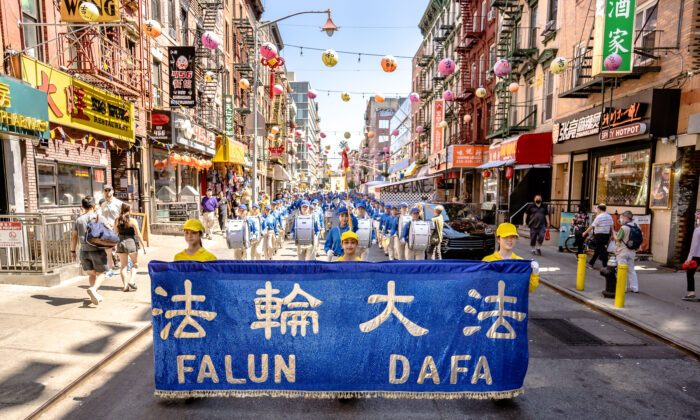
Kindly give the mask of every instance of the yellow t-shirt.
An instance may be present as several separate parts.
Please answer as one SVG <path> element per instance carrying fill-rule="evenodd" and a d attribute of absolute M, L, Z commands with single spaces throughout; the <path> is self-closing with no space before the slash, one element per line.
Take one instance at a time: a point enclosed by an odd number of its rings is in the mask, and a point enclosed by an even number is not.
<path fill-rule="evenodd" d="M 532 273 L 530 278 L 529 291 L 531 293 L 538 287 L 539 283 L 539 274 Z M 483 258 L 482 261 L 489 262 L 498 261 L 503 259 L 498 252 L 494 252 L 494 254 L 489 255 Z M 512 254 L 510 259 L 522 260 L 522 258 L 513 253 Z"/>
<path fill-rule="evenodd" d="M 345 261 L 344 256 L 342 256 L 340 257 L 336 260 L 336 262 Z M 354 261 L 361 261 L 360 257 L 356 257 Z"/>
<path fill-rule="evenodd" d="M 200 248 L 194 255 L 190 255 L 184 250 L 176 254 L 173 261 L 188 261 L 186 260 L 203 262 L 210 261 L 214 261 L 218 259 L 211 253 L 203 248 Z"/>

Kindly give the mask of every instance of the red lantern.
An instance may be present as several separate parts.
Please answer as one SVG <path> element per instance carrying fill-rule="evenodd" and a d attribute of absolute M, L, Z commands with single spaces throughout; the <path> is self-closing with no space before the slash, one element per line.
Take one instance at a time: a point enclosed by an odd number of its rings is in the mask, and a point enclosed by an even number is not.
<path fill-rule="evenodd" d="M 484 170 L 482 173 L 482 177 L 487 178 L 489 178 L 491 176 L 491 172 L 488 170 Z"/>
<path fill-rule="evenodd" d="M 505 173 L 505 175 L 506 179 L 510 179 L 512 178 L 514 173 L 514 169 L 511 167 L 507 167 Z"/>

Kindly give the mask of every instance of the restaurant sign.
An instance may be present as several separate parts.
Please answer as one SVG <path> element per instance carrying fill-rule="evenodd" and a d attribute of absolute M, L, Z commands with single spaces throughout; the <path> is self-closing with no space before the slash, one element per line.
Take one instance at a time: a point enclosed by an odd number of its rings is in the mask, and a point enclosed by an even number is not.
<path fill-rule="evenodd" d="M 599 75 L 617 75 L 631 73 L 633 66 L 633 55 L 635 36 L 634 26 L 635 22 L 635 0 L 597 0 L 594 27 L 594 41 L 592 71 L 591 77 Z M 613 54 L 617 54 L 621 59 L 620 67 L 606 69 L 605 60 Z"/>
<path fill-rule="evenodd" d="M 0 76 L 0 132 L 6 132 L 19 135 L 46 138 L 50 138 L 46 94 L 39 90 L 32 88 L 12 79 Z"/>
<path fill-rule="evenodd" d="M 226 136 L 232 138 L 234 135 L 234 118 L 233 95 L 224 95 L 225 115 L 225 132 Z"/>
<path fill-rule="evenodd" d="M 444 146 L 444 128 L 441 127 L 440 124 L 445 118 L 445 101 L 441 99 L 433 101 L 432 131 L 432 146 L 431 151 L 436 152 L 442 150 Z"/>
<path fill-rule="evenodd" d="M 171 144 L 173 136 L 172 129 L 172 115 L 171 111 L 154 109 L 151 114 L 151 126 L 150 139 L 166 144 Z"/>
<path fill-rule="evenodd" d="M 595 112 L 595 113 L 558 122 L 553 125 L 552 138 L 554 144 L 561 142 L 591 135 L 599 134 L 600 126 L 600 122 L 602 111 Z"/>
<path fill-rule="evenodd" d="M 636 123 L 625 126 L 605 129 L 600 132 L 600 140 L 603 141 L 613 140 L 644 134 L 647 132 L 647 125 L 643 123 Z"/>
<path fill-rule="evenodd" d="M 94 22 L 120 22 L 119 4 L 119 0 L 87 0 L 83 1 L 79 0 L 60 0 L 60 6 L 61 20 L 65 22 L 73 22 L 86 23 L 86 20 L 82 16 L 81 8 L 83 3 L 93 3 L 97 8 L 100 14 L 95 18 Z"/>
<path fill-rule="evenodd" d="M 172 122 L 174 129 L 174 144 L 178 144 L 198 151 L 205 155 L 215 156 L 216 137 L 215 133 L 211 132 L 200 126 L 191 122 L 189 118 L 176 112 L 172 112 Z"/>
<path fill-rule="evenodd" d="M 285 146 L 280 146 L 276 147 L 270 147 L 268 148 L 269 152 L 269 158 L 272 159 L 281 159 L 283 154 L 285 150 Z"/>
<path fill-rule="evenodd" d="M 496 145 L 492 145 L 489 149 L 489 161 L 495 161 L 510 160 L 515 159 L 517 146 L 518 138 L 513 138 L 515 139 L 504 141 L 503 143 Z"/>
<path fill-rule="evenodd" d="M 464 145 L 451 145 L 447 151 L 447 165 L 448 169 L 453 168 L 473 168 L 482 164 L 484 154 L 488 152 L 488 146 Z"/>

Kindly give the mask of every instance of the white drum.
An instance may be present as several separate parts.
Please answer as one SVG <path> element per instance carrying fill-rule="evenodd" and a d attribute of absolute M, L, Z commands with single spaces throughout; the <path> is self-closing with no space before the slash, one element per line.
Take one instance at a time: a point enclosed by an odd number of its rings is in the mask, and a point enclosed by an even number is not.
<path fill-rule="evenodd" d="M 428 248 L 430 237 L 430 222 L 426 221 L 411 221 L 409 228 L 409 232 L 408 236 L 409 240 L 409 249 L 416 251 L 424 251 Z"/>
<path fill-rule="evenodd" d="M 295 233 L 294 237 L 296 245 L 314 245 L 314 226 L 313 215 L 298 215 L 295 219 Z"/>
<path fill-rule="evenodd" d="M 412 220 L 412 218 L 410 215 L 406 214 L 407 215 L 399 215 L 398 220 L 398 234 L 399 238 L 403 238 L 403 231 L 405 224 Z"/>
<path fill-rule="evenodd" d="M 250 245 L 250 228 L 247 220 L 237 220 L 229 220 L 226 225 L 226 236 L 227 244 L 229 249 L 242 248 L 248 248 Z"/>
<path fill-rule="evenodd" d="M 358 219 L 358 229 L 356 232 L 358 236 L 358 246 L 362 248 L 370 248 L 372 239 L 372 219 Z"/>

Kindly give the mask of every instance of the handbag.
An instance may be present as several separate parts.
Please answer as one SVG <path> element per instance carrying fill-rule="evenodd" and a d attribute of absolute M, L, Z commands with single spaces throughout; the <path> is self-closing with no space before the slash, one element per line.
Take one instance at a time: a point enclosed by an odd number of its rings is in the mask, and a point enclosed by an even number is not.
<path fill-rule="evenodd" d="M 440 242 L 439 236 L 436 230 L 433 230 L 429 240 L 429 245 L 432 246 L 437 246 Z"/>
<path fill-rule="evenodd" d="M 550 236 L 550 231 L 551 230 L 547 229 L 545 235 L 545 240 L 548 241 L 551 239 Z"/>
<path fill-rule="evenodd" d="M 119 237 L 114 231 L 106 227 L 103 223 L 99 221 L 99 215 L 97 215 L 93 221 L 87 224 L 85 239 L 86 243 L 100 249 L 108 249 L 116 246 L 119 242 Z"/>

